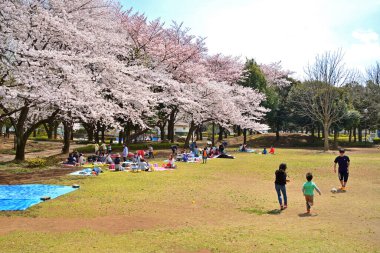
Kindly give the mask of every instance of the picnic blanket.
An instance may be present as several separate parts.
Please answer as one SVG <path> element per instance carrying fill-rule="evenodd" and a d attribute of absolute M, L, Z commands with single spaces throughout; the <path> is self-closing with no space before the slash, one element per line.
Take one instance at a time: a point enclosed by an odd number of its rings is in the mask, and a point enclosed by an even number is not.
<path fill-rule="evenodd" d="M 85 169 L 78 171 L 70 173 L 69 175 L 74 176 L 90 176 L 94 175 L 92 173 L 92 169 L 88 168 L 86 169 Z"/>
<path fill-rule="evenodd" d="M 53 199 L 57 197 L 71 192 L 77 190 L 77 189 L 70 186 L 49 185 L 37 184 L 27 184 L 25 185 L 0 185 L 0 211 L 10 211 L 25 210 L 31 206 L 42 202 L 41 197 L 47 196 Z"/>
<path fill-rule="evenodd" d="M 176 169 L 172 169 L 161 167 L 154 167 L 154 171 L 172 171 Z"/>

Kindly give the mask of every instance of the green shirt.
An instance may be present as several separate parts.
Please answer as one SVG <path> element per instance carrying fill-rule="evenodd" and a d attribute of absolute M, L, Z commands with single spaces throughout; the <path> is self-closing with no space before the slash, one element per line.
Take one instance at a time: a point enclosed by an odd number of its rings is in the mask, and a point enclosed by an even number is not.
<path fill-rule="evenodd" d="M 314 189 L 318 187 L 316 185 L 314 182 L 310 181 L 311 182 L 305 182 L 303 186 L 305 196 L 306 195 L 313 196 L 314 194 Z"/>

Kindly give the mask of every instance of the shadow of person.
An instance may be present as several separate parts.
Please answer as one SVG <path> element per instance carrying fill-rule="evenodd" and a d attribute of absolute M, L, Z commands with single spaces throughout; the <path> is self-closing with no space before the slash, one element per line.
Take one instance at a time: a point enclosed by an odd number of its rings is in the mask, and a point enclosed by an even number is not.
<path fill-rule="evenodd" d="M 275 210 L 271 210 L 267 212 L 267 214 L 272 215 L 277 215 L 281 214 L 282 210 L 278 209 L 273 209 Z"/>
<path fill-rule="evenodd" d="M 302 213 L 297 215 L 302 218 L 314 217 L 318 216 L 318 214 L 312 213 Z"/>

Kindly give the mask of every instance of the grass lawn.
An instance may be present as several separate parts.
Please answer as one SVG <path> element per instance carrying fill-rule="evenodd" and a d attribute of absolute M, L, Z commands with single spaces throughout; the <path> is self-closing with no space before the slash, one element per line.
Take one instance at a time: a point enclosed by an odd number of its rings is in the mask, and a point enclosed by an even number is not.
<path fill-rule="evenodd" d="M 278 149 L 276 155 L 236 154 L 237 160 L 213 159 L 208 161 L 207 165 L 178 163 L 179 169 L 175 171 L 144 173 L 106 172 L 100 176 L 88 178 L 68 177 L 43 181 L 43 183 L 70 185 L 75 183 L 81 185 L 80 190 L 33 207 L 24 212 L 0 212 L 0 252 L 286 252 L 380 252 L 380 151 L 376 149 L 354 149 L 348 152 L 352 162 L 347 193 L 331 194 L 330 189 L 339 185 L 337 177 L 332 171 L 335 153 L 322 153 L 316 150 L 294 149 Z M 286 162 L 291 181 L 288 185 L 289 208 L 280 213 L 273 182 L 274 172 L 281 162 Z M 301 190 L 306 172 L 314 172 L 315 182 L 323 192 L 322 196 L 316 196 L 312 216 L 304 216 L 305 205 Z"/>

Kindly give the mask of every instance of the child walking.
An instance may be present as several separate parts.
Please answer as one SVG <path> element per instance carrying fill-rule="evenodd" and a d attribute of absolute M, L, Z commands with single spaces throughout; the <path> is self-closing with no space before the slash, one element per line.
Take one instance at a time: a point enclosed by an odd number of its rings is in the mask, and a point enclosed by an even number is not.
<path fill-rule="evenodd" d="M 202 156 L 203 164 L 207 163 L 208 154 L 207 153 L 207 148 L 204 148 L 203 153 L 202 151 Z"/>
<path fill-rule="evenodd" d="M 312 182 L 313 177 L 312 173 L 307 173 L 306 176 L 307 182 L 305 182 L 303 186 L 302 191 L 305 197 L 307 210 L 308 215 L 310 212 L 311 206 L 313 206 L 314 202 L 314 188 L 321 196 L 321 192 L 320 190 L 314 182 Z"/>

